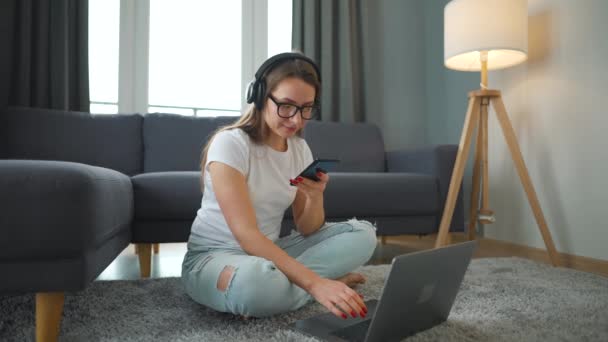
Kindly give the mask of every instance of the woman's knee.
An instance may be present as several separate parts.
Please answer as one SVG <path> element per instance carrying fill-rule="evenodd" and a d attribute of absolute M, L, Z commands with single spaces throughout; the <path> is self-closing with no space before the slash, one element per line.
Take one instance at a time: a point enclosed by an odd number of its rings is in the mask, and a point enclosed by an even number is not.
<path fill-rule="evenodd" d="M 229 284 L 234 274 L 235 268 L 234 266 L 225 266 L 218 278 L 217 285 L 217 289 L 223 292 L 227 290 Z"/>
<path fill-rule="evenodd" d="M 373 224 L 368 221 L 362 220 L 352 219 L 347 222 L 353 226 L 353 232 L 355 232 L 362 238 L 358 240 L 359 246 L 356 247 L 366 250 L 370 250 L 373 252 L 376 246 L 377 242 L 376 232 L 376 228 Z"/>
<path fill-rule="evenodd" d="M 232 313 L 249 316 L 259 317 L 272 315 L 280 312 L 289 311 L 290 302 L 296 298 L 290 298 L 293 294 L 290 288 L 294 287 L 288 279 L 272 262 L 262 258 L 252 258 L 252 260 L 246 264 L 233 269 L 230 283 L 226 287 L 226 308 Z"/>

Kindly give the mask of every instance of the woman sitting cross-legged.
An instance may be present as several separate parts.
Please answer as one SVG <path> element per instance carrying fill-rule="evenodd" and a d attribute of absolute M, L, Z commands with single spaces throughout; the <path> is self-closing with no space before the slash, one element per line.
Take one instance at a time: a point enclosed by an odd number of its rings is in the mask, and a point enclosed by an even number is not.
<path fill-rule="evenodd" d="M 312 60 L 298 53 L 285 53 L 270 58 L 261 66 L 248 90 L 248 102 L 254 104 L 237 122 L 216 132 L 203 150 L 201 166 L 204 188 L 201 206 L 193 223 L 182 270 L 182 279 L 189 296 L 197 302 L 216 310 L 244 316 L 262 317 L 295 310 L 315 300 L 339 317 L 365 317 L 367 310 L 361 296 L 352 288 L 365 281 L 363 275 L 351 272 L 369 260 L 376 245 L 375 227 L 371 223 L 354 219 L 337 223 L 325 223 L 323 192 L 330 178 L 326 173 L 317 173 L 319 181 L 296 177 L 314 158 L 301 133 L 307 121 L 314 117 L 319 98 L 320 80 L 318 69 Z M 279 238 L 281 223 L 285 210 L 291 205 L 297 230 L 288 236 Z"/>

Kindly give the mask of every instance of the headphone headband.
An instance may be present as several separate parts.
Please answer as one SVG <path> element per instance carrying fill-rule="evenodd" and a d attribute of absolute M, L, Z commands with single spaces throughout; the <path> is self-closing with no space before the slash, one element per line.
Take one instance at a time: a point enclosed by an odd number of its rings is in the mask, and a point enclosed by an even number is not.
<path fill-rule="evenodd" d="M 290 59 L 299 59 L 307 62 L 312 65 L 315 70 L 320 83 L 321 79 L 320 70 L 314 61 L 310 58 L 302 54 L 298 53 L 290 52 L 286 52 L 275 55 L 266 60 L 258 69 L 255 74 L 255 80 L 259 80 L 269 71 L 275 66 L 281 62 Z"/>
<path fill-rule="evenodd" d="M 316 75 L 320 83 L 321 79 L 320 70 L 314 61 L 310 58 L 300 53 L 287 52 L 285 53 L 281 53 L 271 57 L 264 62 L 255 73 L 255 77 L 253 81 L 249 83 L 247 90 L 247 103 L 254 103 L 257 109 L 261 109 L 263 106 L 264 97 L 266 92 L 266 83 L 264 77 L 269 71 L 277 65 L 286 60 L 293 60 L 297 59 L 302 60 L 310 64 L 315 70 Z"/>

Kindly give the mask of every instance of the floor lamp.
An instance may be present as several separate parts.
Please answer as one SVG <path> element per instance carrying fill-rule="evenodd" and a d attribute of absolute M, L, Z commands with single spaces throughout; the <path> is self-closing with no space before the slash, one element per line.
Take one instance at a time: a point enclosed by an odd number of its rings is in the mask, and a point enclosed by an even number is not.
<path fill-rule="evenodd" d="M 493 210 L 489 209 L 488 172 L 487 158 L 488 152 L 488 111 L 490 104 L 493 106 L 518 173 L 549 255 L 552 264 L 558 267 L 561 263 L 520 150 L 514 131 L 507 113 L 499 90 L 487 89 L 487 70 L 502 69 L 524 62 L 527 57 L 527 0 L 452 0 L 444 8 L 444 60 L 447 68 L 463 71 L 481 71 L 481 89 L 469 93 L 469 102 L 461 138 L 435 246 L 437 248 L 447 244 L 448 234 L 458 192 L 460 188 L 473 132 L 477 126 L 477 138 L 474 160 L 470 215 L 468 230 L 469 239 L 475 239 L 476 223 L 488 224 L 495 222 Z"/>

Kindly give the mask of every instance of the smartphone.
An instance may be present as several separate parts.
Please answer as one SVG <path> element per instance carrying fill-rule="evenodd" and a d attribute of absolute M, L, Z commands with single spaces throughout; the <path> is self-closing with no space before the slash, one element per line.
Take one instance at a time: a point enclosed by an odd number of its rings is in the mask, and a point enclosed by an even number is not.
<path fill-rule="evenodd" d="M 297 176 L 302 177 L 310 179 L 315 181 L 319 181 L 319 179 L 316 175 L 317 171 L 324 173 L 326 173 L 334 169 L 336 165 L 340 162 L 338 159 L 316 159 Z"/>

